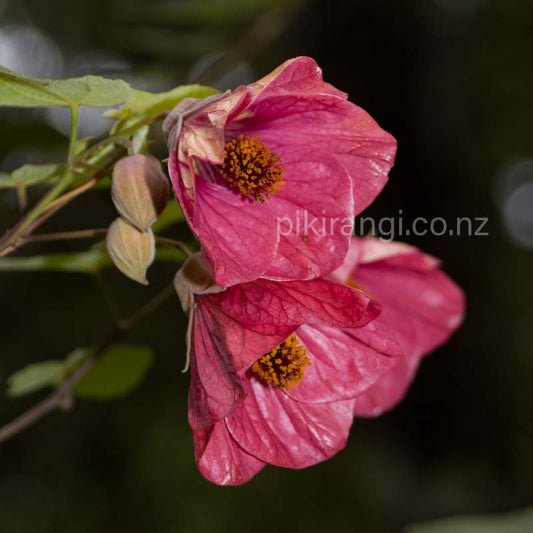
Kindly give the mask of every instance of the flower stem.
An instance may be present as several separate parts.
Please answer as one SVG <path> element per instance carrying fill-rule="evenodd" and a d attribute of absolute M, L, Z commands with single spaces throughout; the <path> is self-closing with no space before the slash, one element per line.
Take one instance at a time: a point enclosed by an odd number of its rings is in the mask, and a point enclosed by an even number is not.
<path fill-rule="evenodd" d="M 4 442 L 39 420 L 56 409 L 64 408 L 71 405 L 72 389 L 93 366 L 98 359 L 108 348 L 140 322 L 161 307 L 175 292 L 173 284 L 171 283 L 127 319 L 118 321 L 116 325 L 112 328 L 104 339 L 95 349 L 92 355 L 66 379 L 62 386 L 57 389 L 48 396 L 12 421 L 0 428 L 0 442 Z"/>
<path fill-rule="evenodd" d="M 158 244 L 162 244 L 166 245 L 171 246 L 178 249 L 184 253 L 188 257 L 192 255 L 191 251 L 186 244 L 181 241 L 176 240 L 160 236 L 155 236 L 155 239 Z"/>

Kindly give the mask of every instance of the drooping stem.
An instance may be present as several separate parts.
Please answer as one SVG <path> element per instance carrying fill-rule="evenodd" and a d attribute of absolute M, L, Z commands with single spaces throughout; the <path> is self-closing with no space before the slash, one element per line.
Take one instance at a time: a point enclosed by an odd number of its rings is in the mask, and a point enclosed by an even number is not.
<path fill-rule="evenodd" d="M 170 284 L 127 319 L 118 321 L 103 340 L 95 349 L 91 356 L 66 379 L 62 386 L 38 403 L 9 423 L 0 428 L 0 442 L 4 442 L 53 411 L 71 405 L 72 389 L 93 366 L 98 359 L 108 348 L 140 322 L 161 307 L 175 292 L 173 284 Z"/>
<path fill-rule="evenodd" d="M 158 244 L 162 244 L 166 245 L 171 246 L 178 249 L 182 252 L 188 257 L 192 255 L 192 252 L 186 244 L 181 241 L 176 240 L 160 236 L 155 236 L 155 239 Z"/>

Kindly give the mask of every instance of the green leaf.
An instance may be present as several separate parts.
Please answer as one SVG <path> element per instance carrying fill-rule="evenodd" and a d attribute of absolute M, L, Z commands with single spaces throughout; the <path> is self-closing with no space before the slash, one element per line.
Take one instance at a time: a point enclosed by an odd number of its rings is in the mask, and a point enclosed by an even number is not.
<path fill-rule="evenodd" d="M 93 353 L 94 349 L 85 347 L 83 348 L 78 348 L 74 350 L 68 354 L 64 361 L 64 368 L 66 373 L 69 374 L 73 372 Z"/>
<path fill-rule="evenodd" d="M 77 397 L 98 400 L 111 400 L 126 395 L 140 384 L 152 363 L 153 353 L 151 349 L 147 347 L 124 345 L 114 345 L 106 351 L 84 377 L 78 382 L 73 391 Z"/>
<path fill-rule="evenodd" d="M 168 203 L 165 209 L 160 216 L 157 221 L 153 224 L 152 229 L 155 234 L 159 233 L 170 227 L 171 227 L 184 221 L 185 217 L 183 213 L 176 200 L 172 199 Z"/>
<path fill-rule="evenodd" d="M 533 507 L 509 513 L 497 515 L 473 516 L 465 516 L 449 518 L 423 523 L 410 525 L 404 529 L 404 533 L 522 533 L 533 531 Z"/>
<path fill-rule="evenodd" d="M 177 87 L 169 91 L 161 93 L 152 93 L 133 89 L 130 97 L 127 103 L 131 107 L 134 112 L 149 115 L 155 115 L 165 111 L 171 110 L 182 100 L 187 97 L 194 98 L 204 98 L 220 92 L 210 87 L 194 84 L 192 85 L 186 85 Z"/>
<path fill-rule="evenodd" d="M 11 397 L 18 397 L 41 389 L 48 386 L 58 386 L 62 383 L 64 374 L 64 367 L 62 361 L 46 361 L 30 365 L 16 372 L 7 379 L 7 394 Z"/>
<path fill-rule="evenodd" d="M 84 252 L 77 252 L 40 255 L 24 257 L 0 257 L 0 272 L 15 271 L 24 271 L 28 272 L 41 271 L 48 271 L 80 273 L 95 274 L 107 267 L 113 264 L 107 252 L 104 248 L 94 247 L 89 250 Z"/>
<path fill-rule="evenodd" d="M 5 188 L 14 188 L 18 186 L 23 186 L 34 185 L 43 182 L 60 174 L 63 172 L 63 166 L 58 164 L 43 164 L 39 165 L 25 164 L 15 170 L 9 175 L 4 174 L 0 175 L 0 189 Z"/>
<path fill-rule="evenodd" d="M 133 90 L 126 81 L 107 79 L 97 76 L 87 76 L 62 80 L 41 79 L 25 76 L 0 66 L 0 106 L 31 107 L 45 107 L 49 106 L 70 107 L 74 105 L 81 105 L 97 107 L 103 107 L 121 104 L 128 100 Z"/>

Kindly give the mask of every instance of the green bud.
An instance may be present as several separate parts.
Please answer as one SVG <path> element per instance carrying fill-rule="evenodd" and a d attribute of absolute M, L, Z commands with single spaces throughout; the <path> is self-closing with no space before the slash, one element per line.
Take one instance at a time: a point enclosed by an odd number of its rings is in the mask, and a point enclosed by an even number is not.
<path fill-rule="evenodd" d="M 107 249 L 116 267 L 124 274 L 130 278 L 142 284 L 147 285 L 146 272 L 153 261 L 155 257 L 155 240 L 152 231 L 144 232 L 140 231 L 125 221 L 121 218 L 117 218 L 109 227 L 107 235 Z"/>
<path fill-rule="evenodd" d="M 115 164 L 112 177 L 112 198 L 116 208 L 123 218 L 142 231 L 148 231 L 150 227 L 157 219 L 167 204 L 169 197 L 169 188 L 168 181 L 163 172 L 159 160 L 149 155 L 139 154 L 123 158 Z"/>

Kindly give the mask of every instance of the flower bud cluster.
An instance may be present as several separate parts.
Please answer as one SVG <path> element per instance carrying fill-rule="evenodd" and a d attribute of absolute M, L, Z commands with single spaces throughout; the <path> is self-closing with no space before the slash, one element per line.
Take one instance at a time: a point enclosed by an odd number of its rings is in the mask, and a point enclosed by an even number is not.
<path fill-rule="evenodd" d="M 112 198 L 115 206 L 120 216 L 110 226 L 107 236 L 107 248 L 114 263 L 121 272 L 132 279 L 142 284 L 147 284 L 146 271 L 155 258 L 155 240 L 151 227 L 165 208 L 169 197 L 169 185 L 158 160 L 150 155 L 138 154 L 123 158 L 114 167 L 112 178 Z"/>

